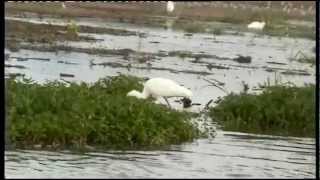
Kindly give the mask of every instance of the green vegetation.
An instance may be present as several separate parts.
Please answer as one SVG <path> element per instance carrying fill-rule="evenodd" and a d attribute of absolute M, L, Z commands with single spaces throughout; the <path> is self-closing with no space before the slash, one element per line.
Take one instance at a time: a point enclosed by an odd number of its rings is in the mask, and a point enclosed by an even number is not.
<path fill-rule="evenodd" d="M 172 144 L 177 144 L 193 140 L 201 135 L 195 124 L 191 123 L 191 114 L 172 110 L 162 105 L 158 105 L 148 100 L 142 100 L 126 96 L 127 92 L 133 89 L 142 90 L 142 85 L 138 83 L 141 79 L 135 77 L 120 75 L 120 76 L 109 78 L 104 78 L 91 85 L 84 83 L 78 84 L 72 83 L 67 86 L 61 82 L 55 81 L 47 82 L 43 84 L 38 84 L 30 80 L 17 81 L 13 79 L 9 79 L 7 83 L 8 97 L 7 102 L 9 126 L 9 136 L 11 144 L 16 147 L 31 148 L 36 145 L 45 148 L 60 148 L 81 149 L 89 146 L 93 147 L 113 149 L 131 149 L 157 147 Z"/>
<path fill-rule="evenodd" d="M 51 45 L 58 41 L 96 41 L 96 39 L 89 36 L 80 35 L 77 33 L 102 33 L 116 35 L 126 36 L 130 36 L 134 35 L 141 34 L 134 31 L 123 30 L 119 29 L 106 28 L 85 26 L 79 26 L 73 21 L 68 24 L 69 25 L 64 26 L 48 24 L 37 24 L 28 22 L 24 22 L 15 20 L 5 20 L 5 26 L 6 24 L 5 32 L 5 36 L 7 47 L 14 50 L 19 49 L 19 43 L 22 42 L 37 43 L 35 42 L 43 43 L 47 43 Z"/>
<path fill-rule="evenodd" d="M 301 57 L 303 58 L 298 58 L 297 60 L 298 62 L 311 64 L 313 67 L 315 65 L 316 61 L 315 57 Z"/>
<path fill-rule="evenodd" d="M 290 58 L 291 61 L 296 61 L 302 63 L 307 63 L 312 65 L 310 66 L 314 66 L 316 62 L 316 60 L 314 56 L 309 56 L 305 54 L 301 51 L 299 50 L 294 57 Z M 315 49 L 314 47 L 314 51 L 315 53 Z"/>
<path fill-rule="evenodd" d="M 314 28 L 301 26 L 296 26 L 290 25 L 285 23 L 285 24 L 278 25 L 280 24 L 267 24 L 266 27 L 263 32 L 268 35 L 273 36 L 300 38 L 305 38 L 314 40 L 316 36 L 315 26 Z"/>
<path fill-rule="evenodd" d="M 196 33 L 207 32 L 208 28 L 210 33 L 219 35 L 229 28 L 225 27 L 223 28 L 215 29 L 216 27 L 209 26 L 208 23 L 213 22 L 220 22 L 243 25 L 243 28 L 239 28 L 238 30 L 248 30 L 244 27 L 253 21 L 266 21 L 266 26 L 264 30 L 265 34 L 273 36 L 279 36 L 300 37 L 304 38 L 315 39 L 315 27 L 296 26 L 290 25 L 286 22 L 289 20 L 304 20 L 314 22 L 316 17 L 312 14 L 308 15 L 300 15 L 296 13 L 287 14 L 281 10 L 283 8 L 269 9 L 264 9 L 254 10 L 249 8 L 243 9 L 226 8 L 200 7 L 192 10 L 187 7 L 179 7 L 185 9 L 174 22 L 172 28 L 183 30 L 190 33 Z M 15 16 L 20 16 L 26 12 L 30 12 L 40 14 L 38 16 L 47 15 L 65 18 L 84 17 L 102 18 L 107 20 L 124 22 L 147 26 L 158 27 L 166 27 L 166 18 L 162 18 L 158 15 L 164 16 L 168 16 L 165 11 L 157 9 L 146 9 L 141 6 L 134 10 L 129 8 L 125 11 L 106 6 L 93 6 L 88 3 L 80 3 L 71 8 L 63 9 L 60 3 L 54 3 L 49 6 L 47 3 L 15 3 L 14 5 L 11 3 L 6 3 L 6 7 L 5 11 L 6 15 Z M 131 34 L 131 32 L 117 32 L 117 30 L 108 30 L 109 32 L 122 35 Z M 98 31 L 95 33 L 104 32 L 103 28 L 101 29 L 94 29 L 89 32 Z M 79 31 L 86 29 L 85 27 L 79 27 Z"/>
<path fill-rule="evenodd" d="M 204 32 L 204 28 L 202 24 L 198 23 L 179 23 L 175 24 L 174 28 L 179 29 L 181 29 L 185 31 L 185 32 L 192 33 Z"/>
<path fill-rule="evenodd" d="M 92 40 L 92 38 L 85 36 L 79 36 L 76 32 L 75 28 L 72 29 L 68 26 L 58 26 L 50 24 L 36 24 L 27 22 L 23 22 L 12 20 L 5 20 L 6 28 L 5 36 L 6 44 L 10 49 L 19 49 L 19 42 L 40 43 L 44 43 L 53 44 L 58 41 L 83 41 Z"/>
<path fill-rule="evenodd" d="M 67 25 L 67 34 L 70 36 L 78 37 L 76 36 L 78 36 L 79 28 L 75 22 L 73 21 Z"/>
<path fill-rule="evenodd" d="M 217 106 L 210 109 L 209 115 L 211 117 L 222 125 L 224 130 L 237 131 L 252 133 L 292 136 L 314 137 L 315 111 L 315 85 L 308 85 L 304 87 L 289 87 L 281 85 L 276 85 L 274 86 L 269 86 L 259 95 L 248 94 L 245 92 L 238 94 L 231 94 L 225 97 Z"/>

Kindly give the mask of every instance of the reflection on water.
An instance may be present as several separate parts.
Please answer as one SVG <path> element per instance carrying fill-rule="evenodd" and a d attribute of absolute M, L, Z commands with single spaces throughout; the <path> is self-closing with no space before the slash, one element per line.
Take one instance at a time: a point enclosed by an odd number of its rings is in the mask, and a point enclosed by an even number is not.
<path fill-rule="evenodd" d="M 82 154 L 76 154 L 68 151 L 56 152 L 23 150 L 9 151 L 5 151 L 5 173 L 6 177 L 19 178 L 21 177 L 28 178 L 44 177 L 49 178 L 104 178 L 290 178 L 313 178 L 315 175 L 315 140 L 306 138 L 288 138 L 268 136 L 260 136 L 241 133 L 219 131 L 214 139 L 200 139 L 192 143 L 188 143 L 181 145 L 174 145 L 165 150 L 157 151 L 118 151 L 96 152 L 89 152 Z"/>
<path fill-rule="evenodd" d="M 231 92 L 238 92 L 242 90 L 242 81 L 247 82 L 250 88 L 269 80 L 274 80 L 276 72 L 268 72 L 265 67 L 280 68 L 276 74 L 285 82 L 290 81 L 298 85 L 315 82 L 315 67 L 288 60 L 296 51 L 300 50 L 309 55 L 316 42 L 303 39 L 280 38 L 265 36 L 256 37 L 251 41 L 253 34 L 244 32 L 244 36 L 220 35 L 213 40 L 210 34 L 194 34 L 190 37 L 185 36 L 184 32 L 135 26 L 126 24 L 91 21 L 89 19 L 76 22 L 81 25 L 118 28 L 147 33 L 148 37 L 140 39 L 136 36 L 114 36 L 106 34 L 88 34 L 93 37 L 104 40 L 95 43 L 79 42 L 68 42 L 68 46 L 92 48 L 122 49 L 126 48 L 153 53 L 183 50 L 195 53 L 203 53 L 231 59 L 238 54 L 252 56 L 252 63 L 243 65 L 231 60 L 224 60 L 212 58 L 202 58 L 199 63 L 195 63 L 193 58 L 162 57 L 158 60 L 152 60 L 149 70 L 146 64 L 132 61 L 132 68 L 105 66 L 90 66 L 90 61 L 97 63 L 110 62 L 126 65 L 130 63 L 121 56 L 107 56 L 91 55 L 83 53 L 60 51 L 56 53 L 25 50 L 14 52 L 5 49 L 5 53 L 10 53 L 10 58 L 5 64 L 22 65 L 27 69 L 9 68 L 4 69 L 6 73 L 22 73 L 39 82 L 60 79 L 60 73 L 74 74 L 75 78 L 65 78 L 70 81 L 77 81 L 93 82 L 104 76 L 114 76 L 121 73 L 144 77 L 155 77 L 159 76 L 173 79 L 191 89 L 194 93 L 193 102 L 204 104 L 210 100 L 226 94 L 222 91 L 210 85 L 202 78 L 218 80 L 225 83 L 224 88 Z M 18 150 L 5 152 L 5 177 L 56 178 L 64 177 L 75 178 L 149 178 L 168 177 L 179 178 L 264 178 L 313 178 L 315 174 L 315 139 L 301 138 L 291 138 L 245 134 L 241 133 L 218 131 L 216 137 L 212 139 L 200 139 L 191 143 L 172 146 L 166 150 L 156 151 L 125 151 L 90 152 L 83 154 L 75 154 L 67 151 L 57 152 Z M 281 74 L 281 68 L 304 70 L 310 73 L 310 76 L 287 75 Z M 49 58 L 49 61 L 30 60 L 26 61 L 18 61 L 15 57 L 26 57 Z M 208 63 L 228 68 L 229 69 L 211 69 L 207 67 Z M 206 75 L 193 73 L 189 71 L 199 71 L 209 73 Z M 42 21 L 32 18 L 33 22 L 41 23 L 45 22 L 45 18 Z M 62 20 L 57 19 L 51 24 L 58 23 L 63 24 Z M 182 107 L 171 100 L 174 107 Z M 271 61 L 284 64 L 270 64 Z M 66 65 L 60 61 L 72 63 Z M 201 105 L 195 108 L 202 109 Z"/>

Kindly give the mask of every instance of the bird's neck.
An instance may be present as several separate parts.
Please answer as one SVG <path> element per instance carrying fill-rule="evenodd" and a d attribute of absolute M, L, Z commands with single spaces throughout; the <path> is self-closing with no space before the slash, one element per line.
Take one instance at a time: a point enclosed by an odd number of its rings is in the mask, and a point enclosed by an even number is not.
<path fill-rule="evenodd" d="M 148 98 L 149 94 L 145 88 L 144 88 L 141 94 L 141 98 L 145 99 Z"/>
<path fill-rule="evenodd" d="M 148 98 L 148 94 L 146 90 L 145 89 L 141 92 L 137 91 L 136 92 L 134 96 L 140 99 L 144 99 Z"/>

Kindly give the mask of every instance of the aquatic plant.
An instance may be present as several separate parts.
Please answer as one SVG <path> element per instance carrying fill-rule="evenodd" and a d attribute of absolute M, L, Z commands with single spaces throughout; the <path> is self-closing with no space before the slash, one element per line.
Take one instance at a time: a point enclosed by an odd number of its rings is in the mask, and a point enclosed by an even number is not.
<path fill-rule="evenodd" d="M 79 28 L 75 22 L 74 21 L 70 21 L 72 22 L 68 24 L 67 27 L 67 34 L 69 34 L 71 36 L 77 37 L 78 36 Z"/>
<path fill-rule="evenodd" d="M 232 93 L 225 97 L 217 106 L 210 109 L 209 116 L 222 125 L 224 130 L 237 131 L 253 133 L 278 135 L 289 136 L 299 136 L 314 137 L 315 111 L 315 85 L 308 85 L 304 87 L 290 87 L 282 85 L 274 85 L 272 86 L 266 87 L 262 93 L 258 95 L 250 94 L 243 92 L 236 94 Z"/>
<path fill-rule="evenodd" d="M 6 40 L 6 47 L 7 47 L 13 50 L 19 49 L 18 44 L 22 42 L 36 43 L 34 42 L 47 43 L 55 46 L 55 42 L 62 41 L 97 41 L 98 39 L 85 35 L 79 35 L 79 33 L 95 33 L 100 34 L 100 33 L 116 35 L 127 36 L 137 35 L 143 33 L 139 33 L 122 29 L 118 29 L 97 27 L 92 27 L 88 26 L 78 25 L 73 21 L 64 26 L 58 25 L 54 25 L 50 23 L 48 24 L 37 24 L 28 22 L 24 22 L 15 20 L 5 20 L 6 28 L 5 36 Z"/>
<path fill-rule="evenodd" d="M 174 23 L 173 28 L 184 30 L 188 32 L 204 32 L 207 27 L 206 23 L 214 21 L 236 24 L 241 24 L 246 25 L 253 21 L 261 21 L 263 20 L 267 22 L 265 33 L 269 35 L 273 35 L 282 36 L 287 34 L 286 28 L 273 28 L 278 25 L 285 25 L 288 20 L 304 20 L 314 22 L 315 18 L 314 14 L 307 14 L 303 15 L 299 13 L 289 13 L 285 12 L 280 8 L 275 7 L 268 9 L 263 8 L 259 9 L 255 9 L 248 7 L 243 9 L 226 7 L 215 8 L 211 7 L 203 7 L 203 11 L 197 8 L 188 10 L 179 13 L 179 18 Z M 102 18 L 114 21 L 127 22 L 146 26 L 159 27 L 166 27 L 166 18 L 160 18 L 160 15 L 168 14 L 160 8 L 151 9 L 141 6 L 134 10 L 128 7 L 128 12 L 106 6 L 103 7 L 80 3 L 70 9 L 66 10 L 62 8 L 60 3 L 53 5 L 48 5 L 45 3 L 16 3 L 13 5 L 7 2 L 5 11 L 6 15 L 18 15 L 24 12 L 31 12 L 43 15 L 50 15 L 56 17 L 68 18 L 81 17 L 87 17 Z M 315 37 L 315 28 L 300 26 L 295 27 L 293 25 L 290 29 L 290 37 L 304 37 L 314 39 Z M 152 14 L 157 16 L 151 16 Z"/>
<path fill-rule="evenodd" d="M 191 116 L 187 113 L 177 111 L 170 109 L 163 105 L 159 105 L 154 103 L 149 100 L 142 100 L 132 97 L 125 96 L 130 90 L 135 89 L 142 90 L 142 85 L 138 83 L 141 79 L 134 77 L 121 75 L 115 77 L 103 78 L 93 84 L 81 83 L 71 83 L 66 86 L 63 82 L 55 81 L 49 81 L 43 84 L 38 84 L 27 79 L 20 81 L 12 79 L 7 80 L 8 97 L 7 102 L 9 126 L 8 131 L 11 143 L 17 147 L 27 148 L 31 148 L 35 145 L 39 145 L 44 148 L 85 148 L 87 145 L 107 149 L 130 149 L 155 147 L 172 144 L 176 144 L 191 141 L 201 135 L 196 126 L 190 120 Z"/>
<path fill-rule="evenodd" d="M 315 27 L 308 27 L 299 25 L 291 25 L 285 22 L 281 22 L 283 23 L 267 23 L 266 27 L 263 32 L 268 35 L 273 36 L 283 37 L 300 38 L 305 38 L 313 40 L 315 40 L 316 34 Z"/>
<path fill-rule="evenodd" d="M 203 28 L 200 24 L 194 23 L 189 23 L 191 24 L 182 25 L 181 24 L 179 28 L 184 30 L 186 32 L 191 33 L 204 32 L 204 26 Z"/>
<path fill-rule="evenodd" d="M 295 56 L 290 58 L 291 61 L 296 61 L 302 63 L 307 63 L 312 65 L 310 66 L 314 66 L 316 62 L 316 60 L 314 56 L 309 56 L 304 53 L 300 50 L 295 54 Z"/>

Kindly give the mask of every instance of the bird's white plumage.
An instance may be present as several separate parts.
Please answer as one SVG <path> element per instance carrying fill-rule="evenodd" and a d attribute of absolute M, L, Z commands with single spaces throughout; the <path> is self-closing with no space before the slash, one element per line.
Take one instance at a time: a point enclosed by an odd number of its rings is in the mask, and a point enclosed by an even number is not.
<path fill-rule="evenodd" d="M 168 1 L 167 4 L 167 12 L 172 12 L 174 9 L 174 2 L 172 1 Z"/>
<path fill-rule="evenodd" d="M 249 30 L 250 29 L 257 29 L 261 30 L 265 27 L 266 23 L 265 22 L 261 22 L 255 21 L 251 23 L 248 25 Z"/>
<path fill-rule="evenodd" d="M 63 1 L 62 4 L 62 8 L 64 8 L 65 10 L 66 7 Z"/>
<path fill-rule="evenodd" d="M 184 87 L 169 79 L 163 78 L 153 78 L 145 82 L 143 92 L 141 93 L 135 90 L 130 91 L 127 95 L 128 96 L 134 96 L 138 98 L 143 98 L 143 99 L 147 98 L 151 96 L 155 98 L 164 97 L 184 97 L 191 98 L 192 96 L 192 92 L 188 89 Z"/>
<path fill-rule="evenodd" d="M 128 96 L 132 96 L 136 97 L 140 99 L 144 99 L 145 97 L 142 95 L 143 94 L 135 90 L 133 90 L 131 91 L 126 95 Z"/>

